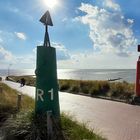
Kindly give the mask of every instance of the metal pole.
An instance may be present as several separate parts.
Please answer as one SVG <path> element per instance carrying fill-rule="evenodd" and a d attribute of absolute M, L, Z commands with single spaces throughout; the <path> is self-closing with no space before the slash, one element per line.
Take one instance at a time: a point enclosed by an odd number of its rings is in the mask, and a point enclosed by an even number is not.
<path fill-rule="evenodd" d="M 9 64 L 8 69 L 8 77 L 10 74 L 10 66 L 12 66 L 12 64 Z"/>

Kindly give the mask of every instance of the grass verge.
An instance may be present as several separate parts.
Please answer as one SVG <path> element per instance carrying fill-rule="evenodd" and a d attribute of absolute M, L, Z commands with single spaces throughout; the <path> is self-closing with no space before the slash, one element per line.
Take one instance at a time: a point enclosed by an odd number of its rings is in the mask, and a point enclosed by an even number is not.
<path fill-rule="evenodd" d="M 118 99 L 126 101 L 130 99 L 135 94 L 134 91 L 134 84 L 126 82 L 126 81 L 121 82 L 117 82 L 99 81 L 93 81 L 71 80 L 60 80 L 59 83 L 60 87 L 60 91 L 64 91 L 72 93 L 81 93 L 89 95 L 93 97 L 106 97 L 112 99 Z"/>
<path fill-rule="evenodd" d="M 78 80 L 59 80 L 59 87 L 60 91 L 62 91 L 77 94 L 81 93 L 87 95 L 94 97 L 104 97 L 110 99 L 116 99 L 121 100 L 126 102 L 130 99 L 131 99 L 134 94 L 135 94 L 134 91 L 135 85 L 133 83 L 129 83 L 125 81 L 121 82 L 117 82 L 101 81 L 96 81 Z M 27 77 L 24 77 L 26 80 L 26 84 L 31 86 L 35 86 L 35 78 L 34 78 L 30 76 L 25 76 Z M 20 81 L 21 78 L 23 78 L 22 76 L 10 76 L 10 78 L 14 79 L 16 81 Z"/>
<path fill-rule="evenodd" d="M 13 89 L 9 87 L 5 84 L 0 82 L 0 122 L 4 121 L 10 114 L 15 113 L 16 113 L 17 109 L 17 99 L 19 93 L 20 95 L 20 93 Z M 29 110 L 34 108 L 34 100 L 25 95 L 22 95 L 21 108 L 21 110 L 27 110 L 27 109 Z"/>
<path fill-rule="evenodd" d="M 69 139 L 72 140 L 105 140 L 105 138 L 100 138 L 102 137 L 98 135 L 92 132 L 94 131 L 87 129 L 87 125 L 85 124 L 80 124 L 75 120 L 71 118 L 74 118 L 69 115 L 64 113 L 62 113 L 61 118 L 61 122 L 64 133 L 65 135 L 66 133 L 66 138 L 69 140 Z"/>

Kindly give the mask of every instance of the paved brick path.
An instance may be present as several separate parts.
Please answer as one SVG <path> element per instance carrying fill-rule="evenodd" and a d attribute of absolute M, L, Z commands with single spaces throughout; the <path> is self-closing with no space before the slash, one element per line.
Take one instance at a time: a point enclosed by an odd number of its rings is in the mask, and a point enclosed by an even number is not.
<path fill-rule="evenodd" d="M 81 121 L 88 122 L 89 126 L 94 129 L 98 131 L 96 132 L 101 132 L 102 135 L 106 137 L 110 140 L 140 140 L 140 106 L 134 106 L 122 103 L 115 102 L 99 99 L 92 98 L 69 94 L 65 93 L 65 97 L 63 92 L 60 95 L 61 106 L 62 110 L 67 111 L 69 111 L 75 115 L 77 119 Z"/>
<path fill-rule="evenodd" d="M 69 112 L 70 113 L 75 116 L 75 118 L 79 121 L 86 122 L 88 123 L 90 128 L 94 128 L 97 133 L 101 133 L 104 136 L 110 140 L 140 140 L 140 106 L 135 106 L 117 102 L 114 102 L 106 100 L 98 99 L 71 94 L 65 93 L 60 92 L 59 96 L 60 98 L 60 103 L 61 111 Z M 16 89 L 25 93 L 34 98 L 35 96 L 35 88 L 33 87 L 25 86 L 21 88 L 20 86 L 19 88 L 19 84 L 14 83 L 5 81 L 8 85 Z"/>

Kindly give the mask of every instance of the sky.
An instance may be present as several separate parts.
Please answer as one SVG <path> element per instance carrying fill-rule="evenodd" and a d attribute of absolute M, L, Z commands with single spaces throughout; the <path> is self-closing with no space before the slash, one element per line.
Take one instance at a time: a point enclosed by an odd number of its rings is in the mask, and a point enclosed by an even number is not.
<path fill-rule="evenodd" d="M 136 64 L 139 54 L 137 51 L 137 46 L 140 42 L 140 12 L 139 8 L 140 2 L 139 0 L 131 0 L 127 1 L 117 0 L 26 0 L 22 1 L 18 0 L 1 0 L 0 3 L 0 69 L 7 69 L 9 66 L 12 69 L 35 69 L 36 65 L 36 47 L 43 44 L 45 29 L 45 27 L 39 20 L 44 13 L 49 10 L 51 15 L 54 27 L 49 26 L 49 31 L 51 46 L 56 48 L 57 60 L 57 67 L 61 69 L 136 69 Z"/>

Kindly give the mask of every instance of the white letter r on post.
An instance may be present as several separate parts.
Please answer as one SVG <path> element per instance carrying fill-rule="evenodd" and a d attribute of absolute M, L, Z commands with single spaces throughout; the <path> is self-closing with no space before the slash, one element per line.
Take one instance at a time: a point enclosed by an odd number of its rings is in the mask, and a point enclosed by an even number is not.
<path fill-rule="evenodd" d="M 41 89 L 37 89 L 37 102 L 39 99 L 43 102 L 44 101 L 43 97 L 44 93 L 45 92 Z"/>

